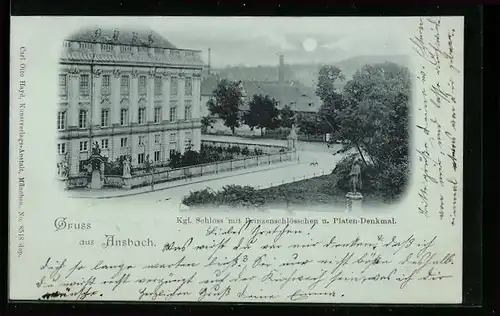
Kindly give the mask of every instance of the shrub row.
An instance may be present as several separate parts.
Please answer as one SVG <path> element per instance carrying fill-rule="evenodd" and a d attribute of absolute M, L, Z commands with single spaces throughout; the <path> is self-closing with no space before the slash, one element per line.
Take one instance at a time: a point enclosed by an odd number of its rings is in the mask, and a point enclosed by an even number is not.
<path fill-rule="evenodd" d="M 216 205 L 214 206 L 224 205 L 234 207 L 261 207 L 265 202 L 265 198 L 261 191 L 257 190 L 249 186 L 229 185 L 223 187 L 221 191 L 216 192 L 208 188 L 203 190 L 192 192 L 183 198 L 183 204 L 188 206 L 203 205 Z"/>

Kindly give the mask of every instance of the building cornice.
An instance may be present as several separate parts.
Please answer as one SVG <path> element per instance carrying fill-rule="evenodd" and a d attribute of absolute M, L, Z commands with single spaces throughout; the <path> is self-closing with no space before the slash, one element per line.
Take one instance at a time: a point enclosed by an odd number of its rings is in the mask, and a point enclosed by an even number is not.
<path fill-rule="evenodd" d="M 65 64 L 82 64 L 87 65 L 91 64 L 96 65 L 113 65 L 132 66 L 155 67 L 166 67 L 171 66 L 183 68 L 189 67 L 193 68 L 202 69 L 204 66 L 204 62 L 198 59 L 182 58 L 172 58 L 152 56 L 146 55 L 142 56 L 130 54 L 117 55 L 115 54 L 98 54 L 87 52 L 65 52 L 60 59 L 60 63 Z"/>
<path fill-rule="evenodd" d="M 180 121 L 173 123 L 165 121 L 160 124 L 149 123 L 144 125 L 133 124 L 128 126 L 113 126 L 106 128 L 94 127 L 92 130 L 92 137 L 110 137 L 123 135 L 123 136 L 135 134 L 146 134 L 162 132 L 184 130 L 201 129 L 202 124 L 200 119 L 194 119 L 190 121 Z M 79 129 L 76 127 L 70 127 L 66 130 L 58 132 L 59 139 L 65 139 L 86 138 L 89 134 L 89 129 Z"/>
<path fill-rule="evenodd" d="M 198 71 L 193 73 L 193 77 L 201 78 L 201 74 L 197 72 L 203 70 L 201 66 L 186 65 L 170 64 L 165 64 L 161 65 L 157 64 L 128 64 L 106 63 L 70 62 L 64 61 L 60 61 L 59 65 L 68 67 L 68 71 L 72 74 L 79 74 L 82 69 L 76 67 L 81 66 L 89 66 L 91 65 L 99 67 L 109 67 L 130 68 L 135 68 L 136 72 L 139 69 L 147 69 L 146 72 L 149 72 L 149 69 L 154 68 L 158 68 L 157 74 L 169 77 L 167 76 L 177 75 L 177 71 L 186 71 L 184 70 Z M 162 71 L 166 69 L 171 71 Z"/>
<path fill-rule="evenodd" d="M 201 76 L 201 71 L 199 68 L 167 67 L 152 67 L 130 66 L 108 65 L 93 65 L 93 69 L 94 77 L 102 76 L 104 74 L 110 74 L 117 78 L 123 75 L 129 74 L 132 78 L 136 78 L 140 75 L 150 76 L 150 78 L 163 78 L 179 77 L 180 73 L 184 74 L 184 77 L 190 77 L 199 79 Z M 60 72 L 72 75 L 78 75 L 81 73 L 87 73 L 90 69 L 90 65 L 86 64 L 69 64 L 61 63 Z"/>

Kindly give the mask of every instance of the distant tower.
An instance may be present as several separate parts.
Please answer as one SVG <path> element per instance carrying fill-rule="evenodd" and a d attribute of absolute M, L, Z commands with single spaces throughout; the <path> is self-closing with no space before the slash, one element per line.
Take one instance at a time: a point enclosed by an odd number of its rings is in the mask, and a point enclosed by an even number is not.
<path fill-rule="evenodd" d="M 284 83 L 284 56 L 283 54 L 279 54 L 279 62 L 278 75 L 278 79 L 279 83 Z"/>
<path fill-rule="evenodd" d="M 208 76 L 210 76 L 211 68 L 211 50 L 212 49 L 208 48 Z"/>

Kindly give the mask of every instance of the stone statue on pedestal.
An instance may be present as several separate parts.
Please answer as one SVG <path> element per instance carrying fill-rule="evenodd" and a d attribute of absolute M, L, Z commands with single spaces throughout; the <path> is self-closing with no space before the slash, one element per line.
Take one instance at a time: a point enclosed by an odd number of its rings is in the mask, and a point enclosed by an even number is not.
<path fill-rule="evenodd" d="M 94 143 L 94 147 L 92 149 L 92 155 L 100 155 L 101 150 L 100 150 L 98 142 L 97 141 Z"/>
<path fill-rule="evenodd" d="M 355 159 L 352 166 L 350 174 L 349 173 L 350 178 L 350 182 L 352 186 L 352 192 L 354 193 L 358 193 L 357 189 L 361 189 L 362 182 L 361 179 L 361 167 L 358 159 Z"/>
<path fill-rule="evenodd" d="M 65 159 L 61 164 L 61 175 L 63 178 L 67 178 L 69 175 L 69 168 L 67 160 Z"/>
<path fill-rule="evenodd" d="M 104 161 L 101 161 L 100 166 L 100 171 L 101 181 L 104 181 L 105 177 L 105 165 Z"/>
<path fill-rule="evenodd" d="M 288 150 L 296 150 L 297 145 L 297 141 L 298 137 L 297 136 L 295 124 L 294 126 L 293 124 L 289 135 L 287 138 L 287 146 Z"/>
<path fill-rule="evenodd" d="M 123 161 L 123 177 L 131 177 L 131 168 L 129 160 L 126 157 Z"/>
<path fill-rule="evenodd" d="M 360 212 L 362 209 L 362 203 L 363 195 L 357 190 L 361 190 L 362 186 L 361 173 L 361 165 L 358 159 L 355 159 L 352 166 L 351 171 L 349 174 L 350 178 L 350 183 L 352 191 L 348 192 L 346 195 L 347 202 L 346 209 L 347 212 L 355 211 L 356 212 Z"/>
<path fill-rule="evenodd" d="M 64 158 L 61 162 L 57 163 L 58 173 L 59 177 L 63 179 L 68 178 L 69 176 L 69 162 L 68 153 L 66 153 Z"/>

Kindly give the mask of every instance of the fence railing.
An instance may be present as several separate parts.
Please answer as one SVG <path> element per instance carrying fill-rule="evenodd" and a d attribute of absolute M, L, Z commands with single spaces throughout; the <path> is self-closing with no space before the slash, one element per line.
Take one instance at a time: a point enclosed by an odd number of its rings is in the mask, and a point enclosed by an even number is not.
<path fill-rule="evenodd" d="M 285 133 L 286 132 L 278 132 L 268 131 L 262 136 L 258 135 L 254 135 L 238 134 L 236 136 L 249 139 L 269 139 L 282 140 L 286 140 L 289 135 L 289 132 Z M 326 142 L 326 134 L 307 134 L 299 133 L 297 136 L 298 140 L 304 141 L 315 142 Z M 217 132 L 207 132 L 203 134 L 209 135 L 213 135 L 222 136 L 220 135 L 229 136 L 235 136 L 231 133 Z"/>
<path fill-rule="evenodd" d="M 120 187 L 135 188 L 160 183 L 185 179 L 187 180 L 198 177 L 239 170 L 265 165 L 275 164 L 288 161 L 295 160 L 295 152 L 291 151 L 285 151 L 272 154 L 264 154 L 256 156 L 251 156 L 244 158 L 197 165 L 146 174 L 137 175 L 133 175 L 129 178 L 113 175 L 105 175 L 103 181 L 103 186 L 107 187 L 122 188 Z M 90 180 L 90 176 L 80 176 L 66 179 L 68 189 L 82 187 L 86 187 Z"/>
<path fill-rule="evenodd" d="M 296 182 L 310 179 L 327 175 L 333 172 L 334 168 L 331 169 L 314 172 L 309 172 L 305 174 L 295 176 L 291 176 L 287 178 L 274 181 L 264 182 L 263 183 L 256 186 L 253 186 L 257 189 L 264 189 L 292 183 Z"/>
<path fill-rule="evenodd" d="M 152 183 L 161 183 L 165 182 L 185 179 L 187 180 L 198 177 L 233 171 L 269 164 L 274 164 L 287 161 L 291 161 L 294 157 L 293 152 L 279 152 L 281 153 L 270 154 L 266 154 L 238 159 L 224 161 L 199 165 L 184 167 L 162 172 L 157 172 L 147 175 L 132 176 L 129 180 L 129 184 L 132 188 L 149 185 Z"/>
<path fill-rule="evenodd" d="M 254 151 L 255 149 L 259 149 L 268 154 L 277 152 L 281 150 L 286 149 L 286 145 L 260 144 L 248 143 L 244 142 L 230 141 L 202 140 L 201 143 L 202 145 L 213 146 L 220 146 L 224 148 L 232 147 L 233 146 L 237 146 L 241 148 L 247 148 L 251 151 Z"/>

